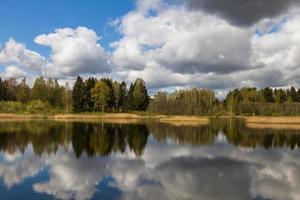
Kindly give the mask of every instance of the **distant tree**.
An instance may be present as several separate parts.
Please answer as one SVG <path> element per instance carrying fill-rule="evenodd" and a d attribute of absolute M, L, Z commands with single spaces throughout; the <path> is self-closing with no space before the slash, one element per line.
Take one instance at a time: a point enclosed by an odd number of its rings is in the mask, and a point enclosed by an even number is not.
<path fill-rule="evenodd" d="M 4 101 L 5 99 L 5 92 L 4 81 L 2 81 L 1 77 L 0 79 L 0 101 Z"/>
<path fill-rule="evenodd" d="M 56 107 L 63 107 L 63 100 L 62 98 L 64 94 L 64 88 L 60 86 L 57 79 L 55 79 L 49 78 L 46 84 L 48 92 L 48 101 L 51 106 Z"/>
<path fill-rule="evenodd" d="M 122 110 L 126 109 L 125 108 L 126 97 L 127 91 L 127 86 L 125 82 L 123 81 L 122 81 L 119 87 L 119 96 L 118 107 Z"/>
<path fill-rule="evenodd" d="M 84 111 L 85 99 L 86 101 L 85 94 L 85 87 L 82 79 L 79 75 L 73 87 L 72 96 L 72 103 L 73 111 L 76 112 L 82 112 Z"/>
<path fill-rule="evenodd" d="M 263 89 L 263 93 L 265 101 L 271 103 L 273 103 L 275 101 L 273 95 L 273 90 L 271 88 L 267 87 Z"/>
<path fill-rule="evenodd" d="M 136 81 L 135 80 L 132 96 L 133 94 L 133 106 L 134 110 L 142 111 L 146 110 L 149 104 L 149 98 L 148 93 L 146 88 L 145 83 L 143 79 L 138 78 Z"/>
<path fill-rule="evenodd" d="M 68 113 L 72 110 L 72 90 L 71 92 L 70 88 L 68 81 L 63 88 L 62 97 L 63 107 L 65 108 L 65 112 Z"/>
<path fill-rule="evenodd" d="M 91 90 L 94 88 L 97 81 L 96 78 L 92 77 L 89 77 L 85 82 L 85 93 L 86 103 L 85 101 L 86 106 L 85 107 L 87 111 L 92 111 L 94 107 L 94 103 L 92 99 L 92 97 Z"/>
<path fill-rule="evenodd" d="M 17 100 L 23 103 L 29 102 L 30 100 L 30 87 L 26 84 L 26 80 L 24 77 L 18 85 L 17 88 Z"/>
<path fill-rule="evenodd" d="M 47 102 L 48 100 L 48 90 L 45 79 L 42 77 L 37 77 L 35 81 L 32 89 L 30 94 L 31 100 L 40 100 L 44 102 Z"/>
<path fill-rule="evenodd" d="M 126 93 L 127 92 L 126 83 L 124 82 L 118 83 L 120 82 L 114 81 L 113 84 L 114 91 L 115 103 L 115 108 L 120 111 L 121 109 L 122 111 L 124 107 L 123 105 L 125 101 Z"/>
<path fill-rule="evenodd" d="M 287 99 L 287 97 L 285 91 L 282 89 L 277 89 L 279 90 L 274 90 L 275 101 L 277 104 L 281 104 L 285 102 Z"/>
<path fill-rule="evenodd" d="M 297 93 L 295 88 L 293 87 L 291 87 L 289 91 L 289 95 L 287 96 L 290 96 L 292 101 L 295 102 L 297 101 Z"/>
<path fill-rule="evenodd" d="M 235 114 L 239 114 L 239 108 L 238 106 L 242 100 L 243 99 L 241 94 L 239 90 L 240 89 L 236 89 L 234 90 L 229 92 L 226 98 L 226 105 L 228 110 L 231 116 L 232 115 L 235 113 Z"/>
<path fill-rule="evenodd" d="M 105 82 L 109 89 L 109 94 L 108 107 L 110 110 L 114 110 L 116 109 L 115 100 L 115 95 L 114 91 L 113 82 L 111 79 L 106 78 L 102 78 L 101 81 Z"/>
<path fill-rule="evenodd" d="M 134 110 L 134 103 L 133 96 L 134 86 L 131 82 L 131 84 L 125 98 L 125 104 L 124 102 L 125 108 L 128 111 Z"/>
<path fill-rule="evenodd" d="M 92 90 L 92 98 L 94 102 L 95 108 L 101 110 L 101 112 L 104 112 L 107 107 L 109 106 L 110 94 L 110 89 L 106 83 L 105 81 L 98 81 L 95 86 Z"/>
<path fill-rule="evenodd" d="M 300 89 L 297 90 L 296 102 L 300 102 Z"/>

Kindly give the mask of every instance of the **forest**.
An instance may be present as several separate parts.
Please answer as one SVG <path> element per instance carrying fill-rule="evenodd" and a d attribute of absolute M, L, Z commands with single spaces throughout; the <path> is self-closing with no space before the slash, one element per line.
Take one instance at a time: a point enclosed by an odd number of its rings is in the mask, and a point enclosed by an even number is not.
<path fill-rule="evenodd" d="M 283 89 L 272 88 L 268 87 L 259 89 L 257 88 L 237 88 L 228 92 L 224 99 L 220 99 L 216 98 L 214 91 L 208 89 L 194 88 L 177 90 L 173 92 L 165 92 L 159 91 L 154 96 L 150 97 L 147 90 L 145 80 L 138 78 L 128 86 L 124 81 L 120 82 L 107 78 L 98 79 L 94 77 L 90 77 L 86 79 L 78 76 L 72 88 L 67 82 L 65 85 L 60 85 L 57 79 L 38 77 L 30 88 L 25 78 L 18 81 L 14 78 L 4 80 L 0 79 L 0 113 L 82 113 L 99 112 L 103 113 L 112 112 L 118 113 L 123 112 L 144 112 L 150 114 L 179 115 L 190 115 L 213 116 L 227 115 L 280 116 L 300 115 L 300 89 L 294 87 Z"/>

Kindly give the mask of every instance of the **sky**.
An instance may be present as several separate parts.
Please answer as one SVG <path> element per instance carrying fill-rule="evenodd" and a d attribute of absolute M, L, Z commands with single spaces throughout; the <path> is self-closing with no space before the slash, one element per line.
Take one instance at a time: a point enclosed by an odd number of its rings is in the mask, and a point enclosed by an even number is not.
<path fill-rule="evenodd" d="M 89 76 L 112 78 L 118 80 L 123 80 L 129 83 L 138 78 L 144 78 L 151 94 L 161 90 L 171 91 L 182 88 L 190 88 L 195 87 L 213 89 L 219 97 L 224 97 L 227 91 L 239 87 L 282 87 L 299 86 L 300 80 L 300 1 L 296 0 L 242 0 L 100 0 L 91 0 L 87 1 L 79 0 L 29 0 L 25 1 L 11 0 L 2 0 L 0 4 L 0 74 L 2 78 L 19 78 L 26 77 L 30 85 L 37 76 L 58 78 L 61 83 L 69 82 L 72 84 L 78 75 L 85 78 Z"/>

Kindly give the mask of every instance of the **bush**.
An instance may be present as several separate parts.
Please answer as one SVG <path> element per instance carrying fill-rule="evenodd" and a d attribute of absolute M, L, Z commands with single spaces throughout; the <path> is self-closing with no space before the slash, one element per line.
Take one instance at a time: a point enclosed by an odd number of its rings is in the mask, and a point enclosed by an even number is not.
<path fill-rule="evenodd" d="M 25 105 L 20 102 L 8 101 L 0 101 L 0 112 L 5 113 L 19 113 L 24 111 L 26 107 Z"/>
<path fill-rule="evenodd" d="M 52 108 L 49 103 L 44 102 L 40 100 L 34 100 L 32 101 L 27 104 L 26 111 L 30 113 L 48 113 L 50 112 Z"/>

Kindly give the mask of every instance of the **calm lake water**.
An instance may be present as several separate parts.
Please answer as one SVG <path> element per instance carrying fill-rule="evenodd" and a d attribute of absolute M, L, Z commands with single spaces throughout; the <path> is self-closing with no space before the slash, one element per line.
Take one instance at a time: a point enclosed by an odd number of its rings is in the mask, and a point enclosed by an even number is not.
<path fill-rule="evenodd" d="M 0 198 L 12 200 L 19 199 L 64 199 L 126 199 L 130 200 L 139 199 L 152 199 L 157 200 L 164 199 L 242 200 L 247 199 L 262 200 L 295 200 L 300 198 L 300 152 L 298 148 L 300 141 L 300 130 L 284 129 L 247 128 L 243 121 L 229 121 L 221 120 L 212 122 L 206 126 L 177 126 L 158 123 L 138 124 L 120 124 L 42 121 L 22 122 L 0 122 L 0 177 Z"/>

